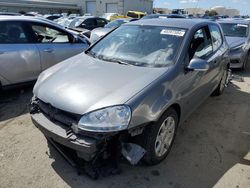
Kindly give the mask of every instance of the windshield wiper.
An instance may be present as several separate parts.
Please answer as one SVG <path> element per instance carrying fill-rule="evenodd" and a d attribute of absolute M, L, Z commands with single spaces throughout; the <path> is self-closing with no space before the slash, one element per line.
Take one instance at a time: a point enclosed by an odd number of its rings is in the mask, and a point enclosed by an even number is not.
<path fill-rule="evenodd" d="M 96 53 L 92 52 L 94 51 L 88 50 L 90 51 L 86 51 L 85 53 L 94 58 L 97 58 Z"/>
<path fill-rule="evenodd" d="M 107 58 L 103 56 L 100 55 L 96 57 L 98 58 L 105 61 L 110 61 L 111 62 L 120 64 L 125 65 L 130 65 L 132 64 L 128 63 L 116 58 Z"/>

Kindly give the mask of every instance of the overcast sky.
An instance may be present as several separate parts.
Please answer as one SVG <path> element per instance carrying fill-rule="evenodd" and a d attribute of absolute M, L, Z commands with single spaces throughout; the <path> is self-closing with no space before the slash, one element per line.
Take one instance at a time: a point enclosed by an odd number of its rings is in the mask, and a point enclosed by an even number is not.
<path fill-rule="evenodd" d="M 239 10 L 240 10 L 241 14 L 249 14 L 250 16 L 250 0 L 155 0 L 154 3 L 154 7 L 161 8 L 167 8 L 171 9 L 178 8 L 192 8 L 197 6 L 200 8 L 208 9 L 215 6 L 224 6 L 227 8 L 235 8 Z"/>

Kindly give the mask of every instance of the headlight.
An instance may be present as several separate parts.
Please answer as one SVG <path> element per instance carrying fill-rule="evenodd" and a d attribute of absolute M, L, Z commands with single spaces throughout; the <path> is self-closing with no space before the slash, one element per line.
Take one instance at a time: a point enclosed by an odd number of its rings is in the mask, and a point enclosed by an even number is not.
<path fill-rule="evenodd" d="M 95 132 L 110 132 L 124 130 L 127 128 L 131 118 L 131 108 L 125 105 L 118 105 L 120 106 L 115 106 L 109 107 L 91 112 L 84 115 L 83 115 L 78 124 L 78 128 L 86 131 Z"/>

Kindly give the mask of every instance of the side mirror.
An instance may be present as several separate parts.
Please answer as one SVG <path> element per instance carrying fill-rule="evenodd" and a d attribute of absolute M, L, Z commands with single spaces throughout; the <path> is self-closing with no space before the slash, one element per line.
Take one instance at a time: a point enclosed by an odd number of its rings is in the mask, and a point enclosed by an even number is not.
<path fill-rule="evenodd" d="M 209 63 L 205 60 L 199 58 L 196 58 L 192 59 L 187 67 L 187 70 L 192 71 L 205 71 L 209 70 Z"/>

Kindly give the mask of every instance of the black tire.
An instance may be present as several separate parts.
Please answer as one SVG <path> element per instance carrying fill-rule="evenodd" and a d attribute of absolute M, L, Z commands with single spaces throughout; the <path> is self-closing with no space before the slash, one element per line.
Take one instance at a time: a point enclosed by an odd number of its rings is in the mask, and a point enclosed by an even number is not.
<path fill-rule="evenodd" d="M 142 146 L 146 149 L 146 153 L 143 159 L 144 162 L 148 165 L 155 165 L 159 163 L 165 159 L 170 151 L 174 140 L 176 135 L 178 122 L 179 121 L 177 112 L 172 108 L 169 108 L 162 116 L 158 121 L 151 125 L 146 128 L 143 133 L 142 138 Z M 157 156 L 156 151 L 156 142 L 157 136 L 161 127 L 166 119 L 168 118 L 171 117 L 173 118 L 175 123 L 173 137 L 169 146 L 166 152 L 161 156 Z"/>
<path fill-rule="evenodd" d="M 247 67 L 249 61 L 250 53 L 248 53 L 244 62 L 241 68 L 240 69 L 241 71 L 245 71 Z"/>
<path fill-rule="evenodd" d="M 221 80 L 219 84 L 215 90 L 212 94 L 212 96 L 220 96 L 223 92 L 225 88 L 227 83 L 228 73 L 228 67 L 225 67 L 223 71 L 223 74 Z"/>

